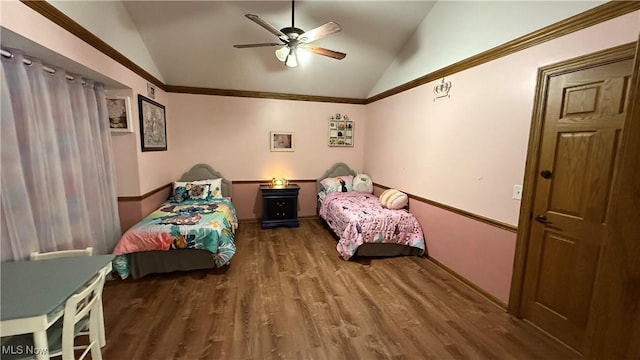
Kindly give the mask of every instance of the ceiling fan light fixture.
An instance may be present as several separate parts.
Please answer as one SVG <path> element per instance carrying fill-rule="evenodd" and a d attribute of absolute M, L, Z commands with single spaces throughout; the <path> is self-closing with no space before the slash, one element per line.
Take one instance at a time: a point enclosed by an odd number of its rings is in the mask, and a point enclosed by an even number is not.
<path fill-rule="evenodd" d="M 289 53 L 284 63 L 288 67 L 297 67 L 298 65 L 298 60 L 296 52 L 296 48 L 291 48 Z"/>
<path fill-rule="evenodd" d="M 288 46 L 285 45 L 275 51 L 275 54 L 278 60 L 284 63 L 289 53 L 289 49 Z"/>

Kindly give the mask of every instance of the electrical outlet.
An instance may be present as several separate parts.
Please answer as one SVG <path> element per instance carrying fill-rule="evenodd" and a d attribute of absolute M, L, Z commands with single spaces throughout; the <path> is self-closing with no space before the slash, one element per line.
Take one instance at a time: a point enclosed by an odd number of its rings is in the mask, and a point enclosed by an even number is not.
<path fill-rule="evenodd" d="M 513 196 L 512 194 L 513 199 L 517 200 L 521 200 L 522 196 L 522 185 L 514 185 L 513 192 Z"/>

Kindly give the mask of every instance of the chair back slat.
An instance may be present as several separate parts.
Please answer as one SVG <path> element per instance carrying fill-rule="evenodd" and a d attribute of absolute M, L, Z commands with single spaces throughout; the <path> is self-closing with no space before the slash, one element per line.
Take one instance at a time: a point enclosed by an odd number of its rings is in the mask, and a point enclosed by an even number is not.
<path fill-rule="evenodd" d="M 30 254 L 30 260 L 43 260 L 61 258 L 65 257 L 84 256 L 93 256 L 93 247 L 88 247 L 84 249 L 63 250 L 59 251 L 48 252 L 42 253 L 38 252 L 34 252 Z"/>

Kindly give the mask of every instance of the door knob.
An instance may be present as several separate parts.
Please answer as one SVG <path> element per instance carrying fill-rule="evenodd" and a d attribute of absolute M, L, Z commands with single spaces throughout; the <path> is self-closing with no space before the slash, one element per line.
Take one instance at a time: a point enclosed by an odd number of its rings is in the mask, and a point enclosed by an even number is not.
<path fill-rule="evenodd" d="M 548 220 L 546 216 L 542 215 L 539 215 L 534 219 L 539 222 L 547 225 L 551 225 L 552 223 L 552 222 Z"/>
<path fill-rule="evenodd" d="M 552 172 L 548 170 L 543 170 L 540 174 L 542 177 L 546 179 L 550 179 L 552 176 Z"/>
<path fill-rule="evenodd" d="M 558 231 L 563 231 L 563 229 L 555 225 L 544 215 L 537 215 L 539 216 L 535 217 L 535 220 L 545 225 L 545 229 L 552 229 Z"/>

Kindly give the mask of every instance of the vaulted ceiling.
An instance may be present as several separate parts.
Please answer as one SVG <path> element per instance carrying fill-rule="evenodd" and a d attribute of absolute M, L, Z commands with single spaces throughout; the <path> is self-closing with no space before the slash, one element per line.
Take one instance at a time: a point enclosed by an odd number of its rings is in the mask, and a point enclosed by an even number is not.
<path fill-rule="evenodd" d="M 55 7 L 78 24 L 104 42 L 105 46 L 122 54 L 121 58 L 147 72 L 146 78 L 153 83 L 171 85 L 170 91 L 180 91 L 176 87 L 198 88 L 231 91 L 304 95 L 363 100 L 521 36 L 601 4 L 601 0 L 564 2 L 552 1 L 495 2 L 491 1 L 444 1 L 440 3 L 430 0 L 398 1 L 394 0 L 374 1 L 328 1 L 322 0 L 286 1 L 81 1 L 47 0 Z M 308 31 L 331 21 L 341 25 L 340 31 L 314 41 L 314 45 L 348 54 L 341 60 L 313 54 L 296 68 L 288 68 L 274 56 L 278 47 L 234 48 L 235 44 L 280 42 L 277 36 L 244 16 L 253 13 L 277 29 L 292 26 Z M 110 80 L 93 70 L 71 61 L 2 27 L 2 45 L 20 49 L 51 64 L 110 84 Z"/>
<path fill-rule="evenodd" d="M 125 1 L 124 5 L 147 48 L 165 83 L 169 85 L 208 88 L 356 98 L 365 98 L 435 3 L 426 1 L 295 1 L 294 24 L 306 32 L 332 20 L 341 26 L 341 31 L 314 42 L 318 46 L 346 53 L 346 58 L 339 60 L 314 54 L 297 68 L 287 68 L 275 56 L 276 47 L 247 48 L 243 49 L 234 48 L 233 44 L 280 42 L 277 37 L 246 18 L 244 14 L 255 14 L 278 29 L 291 26 L 293 4 L 289 1 Z"/>

